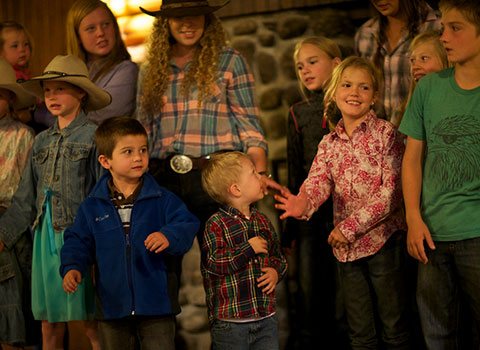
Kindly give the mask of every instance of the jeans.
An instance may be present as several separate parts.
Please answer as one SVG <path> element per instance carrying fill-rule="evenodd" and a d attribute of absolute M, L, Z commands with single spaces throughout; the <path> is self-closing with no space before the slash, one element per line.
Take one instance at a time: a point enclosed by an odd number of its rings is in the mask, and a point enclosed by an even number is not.
<path fill-rule="evenodd" d="M 406 252 L 405 247 L 405 233 L 400 231 L 393 235 L 376 254 L 355 261 L 344 263 L 339 262 L 339 271 L 344 295 L 345 309 L 347 318 L 352 349 L 377 349 L 382 348 L 379 344 L 377 324 L 381 327 L 381 339 L 385 349 L 410 349 L 409 307 L 405 271 Z"/>
<path fill-rule="evenodd" d="M 461 323 L 464 319 L 459 311 L 462 305 L 470 312 L 478 336 L 480 332 L 480 238 L 451 242 L 435 242 L 436 250 L 427 250 L 428 264 L 419 264 L 418 269 L 417 292 L 417 301 L 426 344 L 428 349 L 441 350 L 469 349 L 473 348 L 478 349 L 479 344 L 473 345 L 472 335 L 467 336 L 458 334 L 469 330 L 470 324 L 466 322 Z"/>
<path fill-rule="evenodd" d="M 98 326 L 100 340 L 102 350 L 135 350 L 136 338 L 142 350 L 175 350 L 174 338 L 175 336 L 175 323 L 173 315 L 172 317 L 133 317 L 117 320 L 99 321 Z"/>
<path fill-rule="evenodd" d="M 213 350 L 279 350 L 278 331 L 278 322 L 275 315 L 261 320 L 244 323 L 238 323 L 215 320 L 211 327 L 212 340 Z"/>

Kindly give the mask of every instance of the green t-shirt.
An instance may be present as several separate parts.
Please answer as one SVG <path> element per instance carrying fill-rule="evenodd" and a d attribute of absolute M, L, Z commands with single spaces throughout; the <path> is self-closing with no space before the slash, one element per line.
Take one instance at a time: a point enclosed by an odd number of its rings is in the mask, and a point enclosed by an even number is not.
<path fill-rule="evenodd" d="M 423 175 L 421 204 L 423 219 L 429 228 L 434 240 L 443 241 L 456 241 L 480 237 L 480 87 L 470 90 L 461 89 L 454 80 L 454 67 L 440 72 L 428 75 L 421 79 L 415 90 L 400 126 L 401 132 L 415 139 L 426 141 L 426 151 Z"/>

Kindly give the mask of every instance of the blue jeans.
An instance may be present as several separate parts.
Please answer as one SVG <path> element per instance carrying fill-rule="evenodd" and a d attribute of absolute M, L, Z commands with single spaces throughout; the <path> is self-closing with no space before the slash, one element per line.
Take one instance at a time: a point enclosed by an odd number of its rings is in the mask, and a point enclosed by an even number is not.
<path fill-rule="evenodd" d="M 244 323 L 239 323 L 227 322 L 219 320 L 215 320 L 211 327 L 212 340 L 213 350 L 279 350 L 278 329 L 278 322 L 275 315 L 262 320 Z"/>
<path fill-rule="evenodd" d="M 352 349 L 377 349 L 382 348 L 379 343 L 377 328 L 377 322 L 381 327 L 381 339 L 386 349 L 410 349 L 409 307 L 405 271 L 406 252 L 405 247 L 405 232 L 396 232 L 376 254 L 355 261 L 339 264 L 340 281 L 342 285 L 346 312 Z"/>
<path fill-rule="evenodd" d="M 476 333 L 480 334 L 480 238 L 451 242 L 435 242 L 436 250 L 427 250 L 428 264 L 419 264 L 418 269 L 417 292 L 417 301 L 427 349 L 444 350 L 466 349 L 467 345 L 461 342 L 471 343 L 473 341 L 463 336 L 459 336 L 459 332 L 463 332 L 471 326 L 467 324 L 460 325 L 462 319 L 459 312 L 461 305 L 467 306 L 471 314 L 472 321 L 476 324 Z"/>
<path fill-rule="evenodd" d="M 99 335 L 102 350 L 132 350 L 136 349 L 135 343 L 138 342 L 142 350 L 175 350 L 175 345 L 174 341 L 175 335 L 175 324 L 174 317 L 129 317 L 124 319 L 103 321 L 99 321 L 98 325 Z"/>

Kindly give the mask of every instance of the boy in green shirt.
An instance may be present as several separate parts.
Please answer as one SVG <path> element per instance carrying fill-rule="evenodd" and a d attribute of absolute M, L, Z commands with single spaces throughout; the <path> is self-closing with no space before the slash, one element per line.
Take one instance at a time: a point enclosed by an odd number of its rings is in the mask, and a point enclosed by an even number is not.
<path fill-rule="evenodd" d="M 467 296 L 464 302 L 471 311 L 478 331 L 480 332 L 480 116 L 480 6 L 477 0 L 440 0 L 440 6 L 444 30 L 441 38 L 453 67 L 424 77 L 418 84 L 400 127 L 400 131 L 408 136 L 402 171 L 402 179 L 408 228 L 407 244 L 410 255 L 421 262 L 418 272 L 417 301 L 426 344 L 428 349 L 456 349 L 459 343 L 458 308 L 460 295 Z"/>

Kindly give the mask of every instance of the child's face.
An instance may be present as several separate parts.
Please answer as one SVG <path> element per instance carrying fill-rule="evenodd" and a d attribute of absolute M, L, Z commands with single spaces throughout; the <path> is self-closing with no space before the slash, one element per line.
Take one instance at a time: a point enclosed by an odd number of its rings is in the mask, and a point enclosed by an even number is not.
<path fill-rule="evenodd" d="M 442 13 L 441 20 L 444 28 L 441 36 L 441 40 L 443 43 L 446 50 L 448 59 L 450 63 L 463 65 L 465 63 L 479 60 L 480 56 L 480 35 L 477 35 L 477 31 L 475 25 L 467 21 L 461 12 L 456 9 L 452 9 Z"/>
<path fill-rule="evenodd" d="M 107 56 L 113 49 L 116 43 L 114 25 L 110 16 L 106 9 L 102 7 L 99 7 L 84 17 L 80 23 L 78 31 L 79 33 L 80 40 L 84 49 L 87 53 L 90 60 L 95 60 Z"/>
<path fill-rule="evenodd" d="M 410 68 L 411 76 L 417 81 L 424 76 L 429 73 L 436 72 L 444 68 L 443 67 L 442 63 L 436 52 L 433 42 L 426 42 L 421 44 L 420 44 L 411 52 L 410 57 Z"/>
<path fill-rule="evenodd" d="M 375 100 L 375 94 L 372 79 L 369 73 L 364 69 L 353 67 L 349 67 L 344 70 L 335 93 L 335 101 L 342 114 L 343 119 L 348 120 L 360 120 L 367 114 Z"/>
<path fill-rule="evenodd" d="M 110 160 L 102 155 L 98 158 L 104 168 L 110 171 L 115 181 L 125 183 L 137 183 L 141 176 L 147 171 L 149 159 L 148 155 L 147 138 L 143 135 L 126 135 L 118 138 Z"/>
<path fill-rule="evenodd" d="M 399 5 L 399 0 L 371 0 L 371 2 L 380 14 L 387 17 L 393 17 L 398 16 L 400 8 Z"/>
<path fill-rule="evenodd" d="M 242 168 L 237 185 L 241 193 L 241 198 L 244 203 L 248 205 L 257 201 L 264 197 L 264 193 L 262 189 L 261 176 L 257 173 L 254 165 L 252 161 L 248 159 L 242 159 Z"/>
<path fill-rule="evenodd" d="M 199 16 L 174 17 L 168 18 L 169 31 L 175 40 L 177 45 L 182 46 L 188 48 L 193 48 L 200 40 L 203 35 L 205 27 L 205 18 L 204 14 Z"/>
<path fill-rule="evenodd" d="M 9 62 L 12 66 L 23 67 L 27 66 L 30 59 L 31 53 L 30 43 L 24 31 L 20 31 L 13 29 L 8 29 L 3 31 L 4 44 L 2 49 L 1 56 L 2 57 Z"/>
<path fill-rule="evenodd" d="M 334 68 L 338 63 L 339 59 L 333 59 L 315 45 L 309 44 L 303 44 L 298 52 L 296 63 L 296 68 L 298 71 L 298 75 L 306 89 L 310 91 L 316 91 L 321 89 L 324 83 L 331 75 Z"/>
<path fill-rule="evenodd" d="M 12 93 L 8 90 L 0 88 L 0 119 L 4 118 L 8 114 L 9 110 L 9 104 L 12 99 Z"/>
<path fill-rule="evenodd" d="M 69 83 L 61 81 L 51 81 L 45 80 L 43 83 L 43 88 L 46 106 L 52 115 L 59 117 L 66 117 L 76 116 L 80 110 L 82 99 L 86 94 L 83 90 Z"/>

